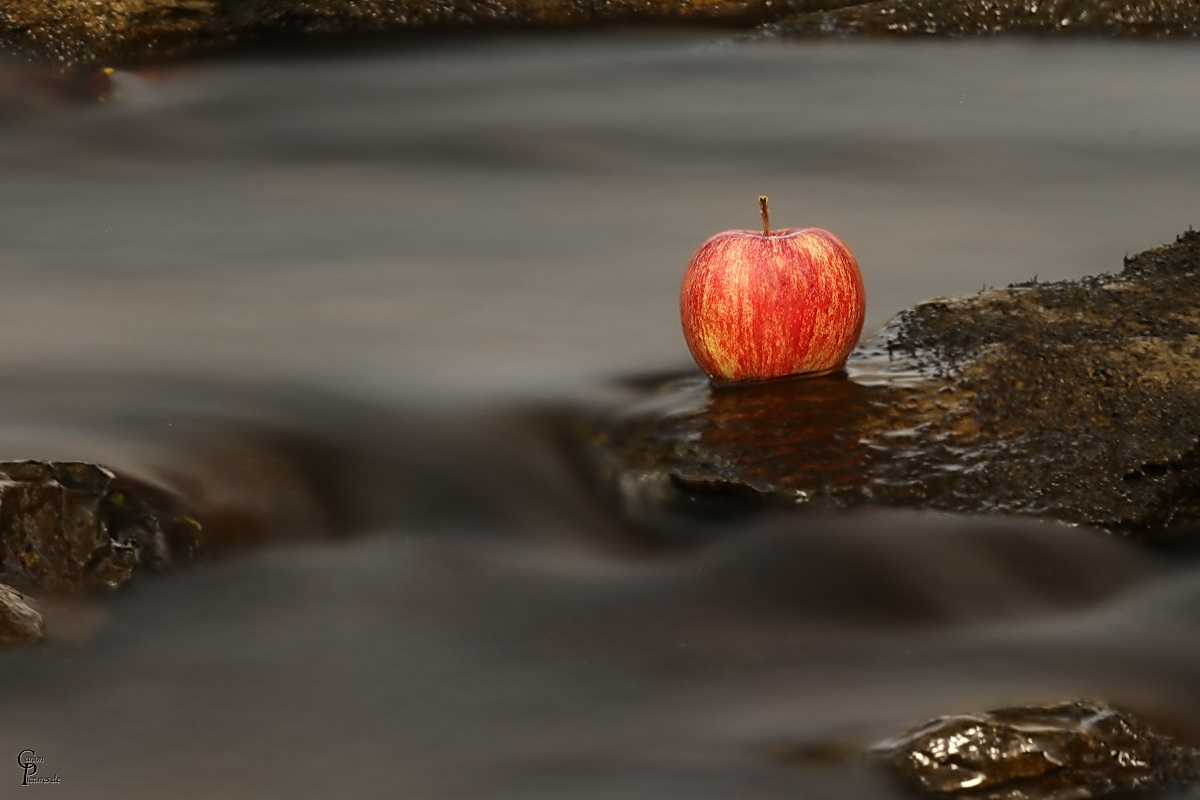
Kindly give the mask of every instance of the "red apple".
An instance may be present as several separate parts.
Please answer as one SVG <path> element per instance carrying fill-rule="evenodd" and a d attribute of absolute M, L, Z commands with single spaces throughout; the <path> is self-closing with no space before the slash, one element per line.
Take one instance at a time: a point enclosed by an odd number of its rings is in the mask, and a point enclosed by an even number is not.
<path fill-rule="evenodd" d="M 789 376 L 819 376 L 841 369 L 859 339 L 865 315 L 865 296 L 861 274 L 853 254 L 839 238 L 820 228 L 788 228 L 770 231 L 766 197 L 759 197 L 763 231 L 729 230 L 709 238 L 694 255 L 685 272 L 681 294 L 682 325 L 687 344 L 698 365 L 716 382 L 758 381 Z"/>

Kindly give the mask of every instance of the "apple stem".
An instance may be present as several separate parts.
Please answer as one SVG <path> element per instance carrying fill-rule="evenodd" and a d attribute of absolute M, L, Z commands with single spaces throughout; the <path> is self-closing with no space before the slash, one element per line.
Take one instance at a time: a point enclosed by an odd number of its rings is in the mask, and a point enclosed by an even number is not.
<path fill-rule="evenodd" d="M 763 236 L 770 236 L 770 231 L 768 205 L 768 197 L 764 195 L 765 196 L 760 196 L 758 200 L 763 224 Z"/>

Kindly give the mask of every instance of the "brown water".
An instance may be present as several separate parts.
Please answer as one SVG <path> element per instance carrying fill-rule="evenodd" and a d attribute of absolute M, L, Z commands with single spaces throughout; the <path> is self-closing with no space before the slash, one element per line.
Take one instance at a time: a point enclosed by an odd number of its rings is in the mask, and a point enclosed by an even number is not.
<path fill-rule="evenodd" d="M 1120 268 L 1120 256 L 1159 244 L 1195 222 L 1200 189 L 1200 54 L 1191 47 L 1013 42 L 906 44 L 734 45 L 698 36 L 609 35 L 435 42 L 337 59 L 297 55 L 207 63 L 155 79 L 118 75 L 118 97 L 99 107 L 9 116 L 0 130 L 0 268 L 4 277 L 0 457 L 93 458 L 272 522 L 280 536 L 306 539 L 195 570 L 151 576 L 104 602 L 51 609 L 52 645 L 0 657 L 0 757 L 33 747 L 63 782 L 40 790 L 71 798 L 836 798 L 897 795 L 856 749 L 939 713 L 1092 696 L 1132 708 L 1161 727 L 1200 743 L 1200 587 L 1194 567 L 1077 529 L 893 514 L 835 520 L 767 520 L 700 547 L 651 556 L 581 488 L 536 423 L 536 407 L 600 397 L 609 378 L 690 367 L 678 328 L 676 295 L 683 264 L 702 239 L 722 228 L 754 226 L 756 196 L 769 193 L 776 222 L 832 228 L 859 254 L 869 292 L 868 332 L 912 301 L 1033 277 L 1058 278 Z M 0 786 L 17 786 L 21 770 L 0 760 Z"/>

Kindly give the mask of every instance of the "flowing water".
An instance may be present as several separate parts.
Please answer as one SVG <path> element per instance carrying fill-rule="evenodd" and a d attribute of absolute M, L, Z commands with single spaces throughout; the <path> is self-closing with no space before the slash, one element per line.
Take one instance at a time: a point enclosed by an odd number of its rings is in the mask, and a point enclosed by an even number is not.
<path fill-rule="evenodd" d="M 610 379 L 691 369 L 677 324 L 677 285 L 689 253 L 716 230 L 756 225 L 756 196 L 770 194 L 776 224 L 830 227 L 858 253 L 869 293 L 868 332 L 914 301 L 1032 277 L 1055 279 L 1120 268 L 1122 255 L 1164 243 L 1193 223 L 1200 194 L 1200 53 L 1190 46 L 1034 42 L 736 44 L 705 35 L 614 31 L 599 35 L 407 42 L 358 54 L 299 53 L 211 60 L 153 74 L 118 73 L 109 103 L 45 110 L 35 88 L 13 89 L 0 133 L 1 458 L 91 458 L 261 521 L 290 541 L 198 568 L 154 575 L 103 601 L 65 601 L 48 609 L 51 643 L 0 657 L 0 786 L 19 785 L 18 751 L 36 749 L 59 798 L 770 798 L 898 797 L 887 776 L 856 753 L 931 716 L 1000 705 L 1095 697 L 1133 709 L 1163 729 L 1200 743 L 1200 585 L 1190 564 L 1078 529 L 906 514 L 746 523 L 699 547 L 651 553 L 590 497 L 538 425 L 537 409 L 601 398 Z"/>

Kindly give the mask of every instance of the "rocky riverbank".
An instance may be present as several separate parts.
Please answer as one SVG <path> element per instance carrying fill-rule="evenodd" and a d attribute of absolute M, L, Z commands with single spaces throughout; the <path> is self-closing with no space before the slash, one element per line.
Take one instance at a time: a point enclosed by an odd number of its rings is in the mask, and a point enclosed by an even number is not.
<path fill-rule="evenodd" d="M 625 24 L 723 25 L 747 29 L 760 24 L 757 35 L 791 37 L 940 35 L 957 36 L 1004 33 L 1113 35 L 1158 38 L 1196 36 L 1200 29 L 1200 11 L 1192 4 L 1145 0 L 1091 0 L 1087 2 L 1003 0 L 966 4 L 945 0 L 858 3 L 841 0 L 692 0 L 683 4 L 653 0 L 469 0 L 427 3 L 415 0 L 108 0 L 99 4 L 69 0 L 9 0 L 0 11 L 0 52 L 26 59 L 81 69 L 160 62 L 189 54 L 258 42 L 451 30 L 460 31 L 536 29 Z"/>

